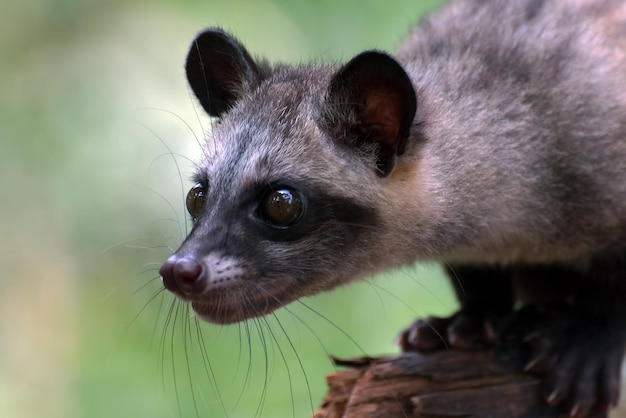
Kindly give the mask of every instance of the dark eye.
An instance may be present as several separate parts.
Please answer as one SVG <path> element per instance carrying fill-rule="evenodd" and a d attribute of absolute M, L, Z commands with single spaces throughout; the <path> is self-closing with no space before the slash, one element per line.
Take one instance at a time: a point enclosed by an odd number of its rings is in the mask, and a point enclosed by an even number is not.
<path fill-rule="evenodd" d="M 205 200 L 205 187 L 199 183 L 192 187 L 189 191 L 186 198 L 186 206 L 188 211 L 192 218 L 197 218 L 200 214 L 204 206 Z"/>
<path fill-rule="evenodd" d="M 262 198 L 259 209 L 261 218 L 274 226 L 281 227 L 286 227 L 292 225 L 298 221 L 301 217 L 304 209 L 304 205 L 300 194 L 295 190 L 287 188 L 280 188 L 282 189 L 272 190 L 265 194 Z"/>

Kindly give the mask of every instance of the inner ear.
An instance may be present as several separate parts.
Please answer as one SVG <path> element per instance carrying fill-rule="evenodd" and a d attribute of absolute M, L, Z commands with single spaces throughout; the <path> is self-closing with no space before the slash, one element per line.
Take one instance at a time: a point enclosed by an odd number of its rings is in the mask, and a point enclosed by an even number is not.
<path fill-rule="evenodd" d="M 404 152 L 417 107 L 417 101 L 414 88 L 407 74 L 399 63 L 389 55 L 376 51 L 367 51 L 355 57 L 337 72 L 331 81 L 326 100 L 326 115 L 325 122 L 335 138 L 345 141 L 350 145 L 370 149 L 374 146 L 377 151 L 377 168 L 381 176 L 387 176 L 393 168 L 396 157 Z"/>
<path fill-rule="evenodd" d="M 200 33 L 192 43 L 187 58 L 185 68 L 188 81 L 194 93 L 207 113 L 212 116 L 219 116 L 234 105 L 237 100 L 249 89 L 251 84 L 258 78 L 258 69 L 256 63 L 244 47 L 234 38 L 222 30 L 213 28 Z"/>
<path fill-rule="evenodd" d="M 401 127 L 397 116 L 403 112 L 404 103 L 398 101 L 398 97 L 387 90 L 382 88 L 370 92 L 361 99 L 362 107 L 360 110 L 360 120 L 362 124 L 378 138 L 382 141 L 388 141 L 392 146 L 393 139 L 399 137 Z M 403 150 L 397 150 L 401 153 Z"/>

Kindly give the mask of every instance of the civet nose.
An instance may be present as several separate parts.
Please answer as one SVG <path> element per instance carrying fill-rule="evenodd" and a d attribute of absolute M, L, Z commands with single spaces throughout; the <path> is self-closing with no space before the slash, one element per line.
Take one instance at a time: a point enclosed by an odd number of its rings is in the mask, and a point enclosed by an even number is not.
<path fill-rule="evenodd" d="M 180 258 L 175 255 L 169 258 L 162 266 L 159 271 L 162 278 L 163 284 L 166 289 L 174 293 L 190 296 L 201 294 L 205 289 L 204 270 L 203 265 L 194 259 L 189 257 Z"/>

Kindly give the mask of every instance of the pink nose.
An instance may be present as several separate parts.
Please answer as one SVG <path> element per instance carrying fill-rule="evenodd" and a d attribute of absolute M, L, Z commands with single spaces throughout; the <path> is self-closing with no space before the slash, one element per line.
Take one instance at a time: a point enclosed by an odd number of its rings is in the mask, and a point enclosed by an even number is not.
<path fill-rule="evenodd" d="M 179 258 L 174 255 L 169 258 L 162 266 L 159 271 L 162 278 L 164 287 L 171 292 L 189 296 L 199 295 L 205 290 L 204 269 L 202 265 L 192 258 L 183 257 Z"/>

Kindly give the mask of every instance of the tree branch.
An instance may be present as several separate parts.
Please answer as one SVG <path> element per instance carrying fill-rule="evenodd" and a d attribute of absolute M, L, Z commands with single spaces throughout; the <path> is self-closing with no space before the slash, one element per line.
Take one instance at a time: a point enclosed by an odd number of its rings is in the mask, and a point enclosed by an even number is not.
<path fill-rule="evenodd" d="M 528 347 L 520 343 L 507 342 L 494 349 L 470 351 L 448 350 L 429 354 L 405 353 L 396 356 L 347 360 L 333 359 L 337 365 L 349 368 L 327 376 L 328 392 L 320 407 L 314 414 L 314 418 L 458 418 L 480 417 L 501 418 L 568 418 L 568 414 L 559 408 L 547 406 L 540 394 L 541 380 L 522 371 L 529 357 Z M 607 418 L 607 413 L 595 412 L 588 418 Z"/>

